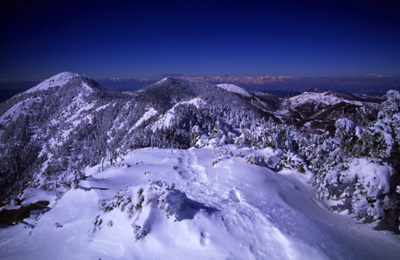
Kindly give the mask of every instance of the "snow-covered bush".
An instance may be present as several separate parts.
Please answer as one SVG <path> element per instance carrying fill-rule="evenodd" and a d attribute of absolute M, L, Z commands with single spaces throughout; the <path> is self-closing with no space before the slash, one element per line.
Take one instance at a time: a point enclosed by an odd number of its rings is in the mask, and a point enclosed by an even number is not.
<path fill-rule="evenodd" d="M 387 99 L 387 100 L 382 103 L 382 108 L 383 108 L 378 114 L 378 118 L 382 120 L 390 119 L 390 118 L 399 113 L 400 113 L 400 95 L 399 91 L 394 90 L 390 90 L 386 93 Z"/>
<path fill-rule="evenodd" d="M 336 201 L 335 210 L 339 211 L 348 210 L 358 217 L 368 221 L 382 219 L 387 223 L 398 226 L 400 222 L 400 196 L 399 192 L 400 176 L 399 162 L 400 154 L 399 144 L 400 128 L 400 93 L 392 90 L 387 93 L 388 100 L 381 104 L 381 109 L 378 116 L 378 120 L 362 131 L 355 123 L 348 119 L 340 119 L 335 122 L 336 129 L 335 138 L 324 140 L 316 144 L 310 149 L 305 149 L 310 167 L 315 172 L 314 185 L 318 197 Z M 327 147 L 330 141 L 333 145 Z"/>
<path fill-rule="evenodd" d="M 394 140 L 391 133 L 389 128 L 379 122 L 377 122 L 374 126 L 367 129 L 364 133 L 360 141 L 354 147 L 354 152 L 361 155 L 384 159 L 390 157 L 393 150 Z"/>
<path fill-rule="evenodd" d="M 283 168 L 293 170 L 299 171 L 297 172 L 301 173 L 306 173 L 308 167 L 307 166 L 303 159 L 296 154 L 291 152 L 287 152 L 282 155 L 279 160 L 279 168 Z"/>
<path fill-rule="evenodd" d="M 305 160 L 310 170 L 315 171 L 313 172 L 318 173 L 332 167 L 334 167 L 343 160 L 343 153 L 339 147 L 340 143 L 340 139 L 336 138 L 330 138 L 327 133 L 323 135 L 313 135 L 308 137 L 304 137 L 299 139 L 299 153 L 301 157 Z"/>
<path fill-rule="evenodd" d="M 369 140 L 367 142 L 371 140 L 372 135 L 372 152 L 374 156 L 385 159 L 389 159 L 391 157 L 395 157 L 397 160 L 397 164 L 399 160 L 398 157 L 400 150 L 399 151 L 400 135 L 400 93 L 397 91 L 391 90 L 387 92 L 387 100 L 381 104 L 381 109 L 378 115 L 378 119 L 373 126 L 368 128 L 367 138 L 368 136 Z"/>
<path fill-rule="evenodd" d="M 298 140 L 302 138 L 301 134 L 293 127 L 285 127 L 281 129 L 280 129 L 278 133 L 276 135 L 276 147 L 285 151 L 286 152 L 297 153 L 299 148 L 298 141 Z"/>
<path fill-rule="evenodd" d="M 246 160 L 248 163 L 260 166 L 267 166 L 267 162 L 265 157 L 261 155 L 257 155 L 253 153 L 252 153 L 246 157 Z"/>
<path fill-rule="evenodd" d="M 161 218 L 169 218 L 173 216 L 177 218 L 181 217 L 179 213 L 187 200 L 186 194 L 174 188 L 174 184 L 171 185 L 161 181 L 151 181 L 145 187 L 132 186 L 128 186 L 117 193 L 114 198 L 101 202 L 100 206 L 102 214 L 96 217 L 93 224 L 93 236 L 96 232 L 100 232 L 104 228 L 112 228 L 113 224 L 129 223 L 132 229 L 133 235 L 136 240 L 143 239 L 151 230 L 153 224 Z"/>
<path fill-rule="evenodd" d="M 357 125 L 355 122 L 349 119 L 345 118 L 339 118 L 335 123 L 336 130 L 335 135 L 336 137 L 343 138 L 356 135 L 358 137 L 360 137 L 362 133 L 362 128 L 358 126 Z"/>
<path fill-rule="evenodd" d="M 205 132 L 205 131 L 201 129 L 198 125 L 196 125 L 192 128 L 191 135 L 191 146 L 194 147 L 198 148 L 202 148 L 206 146 L 208 142 L 208 137 Z"/>
<path fill-rule="evenodd" d="M 329 173 L 318 175 L 316 179 L 320 182 L 317 188 L 317 194 L 320 199 L 326 199 L 336 201 L 336 205 L 333 208 L 338 211 L 348 210 L 350 213 L 354 213 L 356 216 L 365 220 L 374 220 L 384 217 L 385 211 L 393 207 L 393 201 L 390 192 L 390 178 L 393 174 L 392 168 L 386 164 L 372 161 L 364 158 L 360 159 L 350 159 L 349 162 L 343 163 L 336 169 L 332 169 Z"/>

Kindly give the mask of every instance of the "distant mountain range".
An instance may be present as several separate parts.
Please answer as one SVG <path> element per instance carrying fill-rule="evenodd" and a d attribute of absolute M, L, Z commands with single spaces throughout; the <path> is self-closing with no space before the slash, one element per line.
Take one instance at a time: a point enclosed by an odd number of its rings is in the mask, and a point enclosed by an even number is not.
<path fill-rule="evenodd" d="M 223 76 L 198 76 L 186 77 L 182 75 L 172 75 L 172 77 L 208 82 L 216 84 L 225 83 L 235 84 L 250 90 L 272 92 L 279 95 L 284 96 L 292 95 L 296 93 L 312 89 L 331 90 L 335 90 L 355 94 L 367 93 L 368 94 L 378 93 L 382 94 L 391 89 L 400 90 L 400 76 L 395 76 L 375 74 L 368 75 L 331 77 L 306 77 L 284 76 L 231 76 L 227 75 Z M 147 84 L 156 82 L 162 78 L 155 77 L 153 78 L 121 78 L 99 79 L 100 83 L 109 87 L 122 90 L 133 90 L 142 87 Z"/>
<path fill-rule="evenodd" d="M 375 74 L 356 76 L 326 77 L 304 77 L 282 76 L 200 76 L 186 77 L 180 74 L 174 74 L 172 75 L 163 75 L 159 77 L 125 78 L 102 78 L 96 79 L 100 84 L 119 91 L 133 91 L 154 83 L 168 76 L 185 79 L 201 81 L 217 84 L 226 83 L 235 84 L 250 90 L 263 91 L 275 94 L 281 96 L 288 96 L 296 94 L 300 92 L 313 89 L 328 90 L 334 90 L 354 94 L 384 94 L 387 90 L 392 89 L 400 90 L 400 76 L 395 76 Z M 23 81 L 4 80 L 0 82 L 0 102 L 1 102 L 39 83 L 39 80 Z"/>

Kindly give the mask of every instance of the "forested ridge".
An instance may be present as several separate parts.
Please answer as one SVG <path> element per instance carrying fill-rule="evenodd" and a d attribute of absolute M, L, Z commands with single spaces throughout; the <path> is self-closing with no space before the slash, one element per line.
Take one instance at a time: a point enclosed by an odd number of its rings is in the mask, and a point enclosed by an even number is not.
<path fill-rule="evenodd" d="M 70 73 L 60 73 L 31 89 L 0 104 L 0 144 L 1 148 L 0 173 L 1 204 L 11 203 L 25 187 L 40 187 L 58 192 L 71 188 L 80 179 L 85 177 L 85 168 L 99 164 L 99 172 L 115 163 L 118 157 L 134 149 L 148 147 L 187 149 L 191 147 L 218 146 L 233 144 L 237 147 L 260 149 L 270 147 L 278 151 L 279 158 L 266 158 L 256 155 L 248 156 L 246 161 L 279 171 L 283 169 L 293 169 L 300 173 L 312 173 L 313 183 L 318 198 L 329 201 L 333 210 L 353 214 L 365 222 L 378 222 L 378 227 L 398 231 L 400 219 L 400 168 L 399 164 L 400 124 L 400 95 L 398 91 L 388 91 L 386 100 L 382 104 L 363 102 L 351 96 L 336 92 L 306 92 L 290 98 L 283 98 L 260 92 L 250 92 L 230 86 L 219 86 L 210 83 L 173 78 L 166 78 L 159 82 L 134 92 L 118 92 L 104 88 L 86 76 Z"/>

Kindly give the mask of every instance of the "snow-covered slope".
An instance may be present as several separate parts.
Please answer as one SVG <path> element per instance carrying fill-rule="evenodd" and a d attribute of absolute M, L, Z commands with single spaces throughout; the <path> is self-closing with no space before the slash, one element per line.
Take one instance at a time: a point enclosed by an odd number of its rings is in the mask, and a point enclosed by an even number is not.
<path fill-rule="evenodd" d="M 325 107 L 341 103 L 342 102 L 358 105 L 362 105 L 362 102 L 353 100 L 350 100 L 338 95 L 335 95 L 335 93 L 330 91 L 326 91 L 324 92 L 304 92 L 301 94 L 295 96 L 288 99 L 290 103 L 291 108 L 295 108 L 302 105 L 306 103 L 313 103 L 316 107 L 321 106 Z"/>
<path fill-rule="evenodd" d="M 187 148 L 195 144 L 207 144 L 210 138 L 219 142 L 233 143 L 242 133 L 243 127 L 247 128 L 250 122 L 261 124 L 269 120 L 291 124 L 299 122 L 306 126 L 313 125 L 307 120 L 318 113 L 318 105 L 324 103 L 325 109 L 332 108 L 333 112 L 338 111 L 332 104 L 343 100 L 326 93 L 305 93 L 287 100 L 260 93 L 251 94 L 238 86 L 227 84 L 214 85 L 202 82 L 171 78 L 166 78 L 133 94 L 118 93 L 107 90 L 89 78 L 73 73 L 65 72 L 56 75 L 25 92 L 14 97 L 0 105 L 0 147 L 10 147 L 3 154 L 3 175 L 15 177 L 36 175 L 34 185 L 44 185 L 51 174 L 58 174 L 64 171 L 81 171 L 82 166 L 97 163 L 105 157 L 115 156 L 116 152 L 134 148 L 150 146 Z M 320 117 L 330 120 L 321 128 L 322 133 L 339 118 L 346 116 L 342 112 L 332 116 L 322 115 L 312 120 L 319 122 Z M 368 123 L 365 115 L 373 114 L 364 103 L 357 111 L 357 117 L 350 118 L 358 124 L 357 118 Z M 16 154 L 23 159 L 26 165 L 14 165 Z M 309 106 L 311 101 L 311 113 L 305 112 Z M 0 183 L 6 183 L 8 178 L 2 178 Z M 7 184 L 8 190 L 18 190 Z"/>
<path fill-rule="evenodd" d="M 154 116 L 155 116 L 159 113 L 153 108 L 148 108 L 141 118 L 136 122 L 134 126 L 130 131 L 132 131 L 139 126 Z"/>
<path fill-rule="evenodd" d="M 301 227 L 288 231 L 290 223 L 303 224 L 318 235 L 318 230 L 328 230 L 333 237 L 345 237 L 341 232 L 335 234 L 325 221 L 325 217 L 337 226 L 337 220 L 328 218 L 314 206 L 321 203 L 311 199 L 310 184 L 291 186 L 290 176 L 281 174 L 286 168 L 311 176 L 318 198 L 337 202 L 333 207 L 338 212 L 351 214 L 363 221 L 397 232 L 400 214 L 399 151 L 399 119 L 400 101 L 398 93 L 388 94 L 389 99 L 380 107 L 381 111 L 378 121 L 377 104 L 355 101 L 346 95 L 335 93 L 307 93 L 290 99 L 257 92 L 244 93 L 236 88 L 223 88 L 209 83 L 173 78 L 168 78 L 134 93 L 119 93 L 107 90 L 89 78 L 74 74 L 65 73 L 55 77 L 54 82 L 18 95 L 0 105 L 0 205 L 12 205 L 18 211 L 21 203 L 37 203 L 28 194 L 22 202 L 20 194 L 35 189 L 57 195 L 59 203 L 54 204 L 55 197 L 49 199 L 52 210 L 42 216 L 33 231 L 40 240 L 40 232 L 48 232 L 63 239 L 77 228 L 84 230 L 93 243 L 86 244 L 96 252 L 114 243 L 123 248 L 114 258 L 130 256 L 145 258 L 152 253 L 148 250 L 142 255 L 128 242 L 108 241 L 117 233 L 124 233 L 127 241 L 133 237 L 150 244 L 155 252 L 169 250 L 162 242 L 169 240 L 180 246 L 179 241 L 169 235 L 172 226 L 182 234 L 189 234 L 190 245 L 183 246 L 182 259 L 187 247 L 195 250 L 209 244 L 212 249 L 204 258 L 233 258 L 236 253 L 243 259 L 254 258 L 289 258 L 293 255 L 315 254 L 316 258 L 342 258 L 346 253 L 335 253 L 319 244 Z M 85 197 L 88 193 L 95 194 L 89 202 L 87 224 L 66 213 L 64 207 L 86 212 L 68 198 Z M 318 239 L 332 246 L 336 243 L 339 252 L 349 252 L 340 239 L 328 240 L 316 235 Z M 200 231 L 200 237 L 192 235 L 191 230 L 200 230 L 200 225 L 215 230 L 216 234 Z M 136 150 L 148 147 L 176 149 L 205 148 L 200 150 Z M 139 168 L 150 152 L 160 160 L 149 155 L 153 162 L 143 163 L 149 168 Z M 11 216 L 6 225 L 10 225 L 25 218 Z M 99 200 L 105 203 L 100 205 L 103 210 L 92 210 Z M 97 178 L 87 182 L 83 176 L 92 174 Z M 100 223 L 100 219 L 114 228 L 123 227 L 121 232 Z M 296 201 L 287 194 L 296 194 L 302 201 Z M 86 249 L 70 245 L 85 254 Z M 138 169 L 142 171 L 139 179 L 135 177 Z M 124 222 L 115 226 L 114 218 Z M 144 197 L 152 200 L 144 206 Z M 235 225 L 242 222 L 246 223 L 238 229 Z M 131 211 L 131 219 L 127 214 L 127 206 Z M 272 234 L 272 241 L 263 233 Z M 197 224 L 196 216 L 204 219 Z M 121 214 L 121 203 L 126 204 Z M 164 180 L 160 185 L 155 182 L 160 179 Z M 97 225 L 92 225 L 98 215 Z M 119 190 L 122 197 L 115 197 Z M 200 245 L 193 243 L 198 238 Z M 249 164 L 264 166 L 260 168 Z"/>
<path fill-rule="evenodd" d="M 42 91 L 50 89 L 50 88 L 58 86 L 61 87 L 63 86 L 70 81 L 75 78 L 78 78 L 79 76 L 78 74 L 69 72 L 63 72 L 53 76 L 34 87 L 26 91 L 26 93 L 31 93 L 37 91 Z"/>
<path fill-rule="evenodd" d="M 333 132 L 334 127 L 334 122 L 341 118 L 349 118 L 357 123 L 358 125 L 367 126 L 369 122 L 376 120 L 376 116 L 379 108 L 379 104 L 373 103 L 363 102 L 356 100 L 351 96 L 346 94 L 332 91 L 326 91 L 324 92 L 305 92 L 287 99 L 284 102 L 283 111 L 287 110 L 286 114 L 283 114 L 284 118 L 288 118 L 291 122 L 295 123 L 297 127 L 303 129 L 303 131 L 311 133 L 323 133 L 327 131 Z"/>
<path fill-rule="evenodd" d="M 238 86 L 233 84 L 224 83 L 222 84 L 218 84 L 217 86 L 229 92 L 235 93 L 241 95 L 245 97 L 251 97 L 251 94 L 249 92 L 242 88 Z"/>
<path fill-rule="evenodd" d="M 74 189 L 67 192 L 59 200 L 49 199 L 49 194 L 37 193 L 32 188 L 26 198 L 46 199 L 51 201 L 51 210 L 40 216 L 26 219 L 27 226 L 19 225 L 0 230 L 0 259 L 108 259 L 292 259 L 399 259 L 400 253 L 397 238 L 389 233 L 370 230 L 367 226 L 354 224 L 356 220 L 333 214 L 321 203 L 317 201 L 306 176 L 293 172 L 276 173 L 266 168 L 248 164 L 245 159 L 253 150 L 247 149 L 237 149 L 232 146 L 226 146 L 214 151 L 210 148 L 182 150 L 168 149 L 147 149 L 137 150 L 118 159 L 115 165 L 102 172 L 98 172 L 99 164 L 86 171 L 87 179 L 79 182 Z M 272 149 L 262 150 L 263 156 L 274 156 Z"/>
<path fill-rule="evenodd" d="M 167 129 L 171 127 L 172 125 L 172 120 L 176 117 L 176 113 L 175 111 L 178 106 L 187 106 L 191 105 L 197 108 L 201 108 L 199 107 L 206 105 L 205 101 L 200 98 L 195 98 L 188 101 L 184 101 L 176 103 L 173 107 L 164 113 L 154 124 L 152 128 L 153 130 L 154 131 L 158 129 Z"/>
<path fill-rule="evenodd" d="M 26 114 L 29 112 L 29 108 L 32 103 L 40 101 L 40 98 L 27 98 L 26 100 L 20 101 L 16 103 L 8 109 L 5 113 L 0 116 L 0 124 L 4 124 L 6 125 L 14 121 L 22 114 Z"/>
<path fill-rule="evenodd" d="M 2 190 L 0 200 L 9 198 L 11 193 L 17 194 L 27 182 L 34 186 L 56 185 L 52 175 L 61 176 L 63 171 L 66 175 L 61 182 L 70 181 L 70 172 L 80 172 L 84 166 L 97 163 L 106 157 L 115 156 L 116 152 L 139 147 L 153 146 L 164 147 L 190 147 L 192 137 L 190 128 L 197 126 L 202 133 L 209 133 L 217 121 L 226 121 L 224 114 L 218 114 L 214 111 L 221 109 L 226 114 L 233 111 L 230 106 L 240 112 L 245 106 L 250 112 L 241 116 L 253 114 L 257 117 L 261 117 L 257 110 L 248 105 L 242 98 L 232 93 L 228 93 L 212 84 L 168 78 L 133 94 L 112 92 L 100 86 L 89 78 L 74 73 L 64 72 L 56 75 L 29 90 L 14 97 L 0 105 L 0 147 L 9 147 L 2 154 L 0 186 Z M 12 181 L 13 185 L 8 184 L 11 175 L 18 181 Z M 14 159 L 22 157 L 23 165 Z"/>

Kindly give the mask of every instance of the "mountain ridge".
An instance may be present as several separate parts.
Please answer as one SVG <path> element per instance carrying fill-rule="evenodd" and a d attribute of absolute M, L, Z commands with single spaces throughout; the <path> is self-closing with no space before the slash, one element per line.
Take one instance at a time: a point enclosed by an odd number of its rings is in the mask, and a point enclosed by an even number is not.
<path fill-rule="evenodd" d="M 280 157 L 273 159 L 254 156 L 247 158 L 249 163 L 265 166 L 277 171 L 282 168 L 295 169 L 301 172 L 313 171 L 316 176 L 315 180 L 322 195 L 328 187 L 319 178 L 326 169 L 320 165 L 325 160 L 330 161 L 329 154 L 335 152 L 337 157 L 352 153 L 361 154 L 353 156 L 371 156 L 363 144 L 370 138 L 382 138 L 374 132 L 377 128 L 369 128 L 378 118 L 379 104 L 356 100 L 352 97 L 336 92 L 306 92 L 294 97 L 284 98 L 264 93 L 245 90 L 237 86 L 227 85 L 223 87 L 205 82 L 169 77 L 134 92 L 117 92 L 103 87 L 88 77 L 72 73 L 61 73 L 18 95 L 0 104 L 0 145 L 3 150 L 0 171 L 1 200 L 3 204 L 10 203 L 25 187 L 38 187 L 63 193 L 84 177 L 85 168 L 100 164 L 102 169 L 113 165 L 119 156 L 138 148 L 150 147 L 187 149 L 191 147 L 200 148 L 211 146 L 216 147 L 230 144 L 257 149 L 268 147 L 279 151 Z M 343 117 L 351 121 L 344 126 L 353 124 L 363 128 L 365 133 L 363 139 L 352 132 L 343 135 L 342 122 Z M 374 154 L 384 163 L 390 163 L 395 153 L 391 150 L 384 156 Z M 311 147 L 327 151 L 316 156 Z M 389 145 L 375 148 L 377 152 L 393 146 Z M 341 165 L 343 158 L 337 162 L 327 165 Z M 378 215 L 382 217 L 383 211 L 378 211 Z M 345 145 L 350 140 L 350 145 Z"/>

